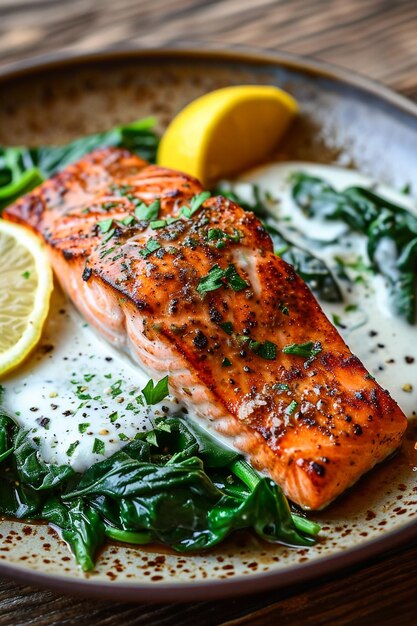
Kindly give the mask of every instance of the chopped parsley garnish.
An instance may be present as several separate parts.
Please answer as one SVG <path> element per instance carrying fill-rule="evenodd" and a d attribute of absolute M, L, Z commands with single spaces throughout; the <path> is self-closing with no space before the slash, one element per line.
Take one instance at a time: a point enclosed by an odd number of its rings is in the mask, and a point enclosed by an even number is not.
<path fill-rule="evenodd" d="M 213 291 L 222 287 L 226 284 L 231 287 L 235 291 L 240 291 L 250 286 L 239 274 L 235 266 L 231 264 L 225 269 L 223 269 L 217 264 L 210 269 L 208 274 L 201 278 L 197 287 L 197 291 L 201 294 L 208 292 Z"/>
<path fill-rule="evenodd" d="M 112 228 L 107 232 L 105 237 L 103 239 L 103 243 L 107 243 L 113 236 L 115 233 L 115 228 Z"/>
<path fill-rule="evenodd" d="M 75 449 L 76 449 L 80 442 L 78 441 L 74 441 L 76 442 L 71 443 L 68 448 L 66 452 L 67 456 L 70 457 L 74 454 Z"/>
<path fill-rule="evenodd" d="M 161 246 L 155 239 L 149 239 L 146 244 L 146 246 L 138 253 L 144 258 L 146 258 L 155 251 L 162 247 Z"/>
<path fill-rule="evenodd" d="M 297 403 L 294 399 L 287 407 L 284 412 L 288 415 L 292 415 L 296 409 L 297 407 Z"/>
<path fill-rule="evenodd" d="M 246 344 L 251 351 L 255 354 L 267 360 L 273 360 L 276 358 L 277 350 L 277 346 L 273 343 L 269 341 L 261 342 L 253 340 L 246 336 L 241 335 L 237 337 L 242 343 Z"/>
<path fill-rule="evenodd" d="M 166 220 L 155 220 L 150 222 L 150 226 L 152 230 L 154 230 L 162 228 L 166 226 L 167 224 Z"/>
<path fill-rule="evenodd" d="M 30 271 L 26 271 L 22 273 L 22 277 L 27 280 L 28 278 L 29 280 L 31 273 L 30 275 Z"/>
<path fill-rule="evenodd" d="M 144 406 L 144 403 L 142 395 L 139 395 L 135 397 L 135 400 L 139 405 Z"/>
<path fill-rule="evenodd" d="M 118 436 L 121 441 L 128 441 L 129 439 L 129 438 L 126 434 L 122 433 L 118 433 Z"/>
<path fill-rule="evenodd" d="M 91 395 L 87 392 L 87 388 L 83 385 L 77 385 L 77 389 L 75 393 L 78 399 L 83 400 L 90 400 L 92 399 Z"/>
<path fill-rule="evenodd" d="M 244 281 L 238 273 L 235 266 L 232 263 L 227 270 L 226 280 L 230 287 L 235 291 L 240 291 L 250 286 L 245 280 Z"/>
<path fill-rule="evenodd" d="M 273 360 L 276 358 L 277 350 L 277 346 L 273 343 L 269 341 L 262 343 L 251 341 L 249 345 L 250 349 L 259 356 L 265 359 L 269 360 Z"/>
<path fill-rule="evenodd" d="M 229 335 L 231 335 L 233 332 L 233 324 L 230 322 L 225 322 L 220 324 L 220 328 Z"/>
<path fill-rule="evenodd" d="M 339 315 L 335 314 L 332 314 L 332 320 L 334 325 L 339 327 L 344 328 L 344 326 Z"/>
<path fill-rule="evenodd" d="M 215 244 L 216 248 L 220 249 L 225 247 L 227 241 L 231 241 L 237 244 L 243 236 L 241 232 L 236 229 L 235 230 L 233 235 L 231 235 L 218 228 L 209 228 L 207 235 L 209 241 L 217 242 Z"/>
<path fill-rule="evenodd" d="M 278 383 L 273 386 L 277 391 L 289 391 L 290 389 L 289 385 L 285 383 Z"/>
<path fill-rule="evenodd" d="M 122 224 L 126 226 L 130 226 L 135 220 L 135 219 L 132 215 L 128 215 L 128 216 L 124 218 L 121 222 Z"/>
<path fill-rule="evenodd" d="M 181 215 L 189 219 L 199 210 L 202 205 L 211 195 L 209 191 L 205 191 L 193 197 L 190 201 L 190 207 L 183 206 L 181 210 Z"/>
<path fill-rule="evenodd" d="M 148 206 L 142 201 L 135 209 L 135 215 L 139 220 L 152 221 L 157 219 L 159 214 L 160 206 L 160 200 L 156 200 Z"/>
<path fill-rule="evenodd" d="M 357 311 L 358 307 L 358 305 L 354 304 L 350 304 L 346 305 L 344 310 L 348 313 L 348 312 L 352 312 Z"/>
<path fill-rule="evenodd" d="M 95 437 L 93 446 L 92 451 L 95 454 L 100 454 L 104 455 L 105 451 L 105 443 L 101 440 L 96 438 Z"/>
<path fill-rule="evenodd" d="M 145 398 L 147 405 L 157 404 L 169 395 L 169 390 L 168 383 L 169 381 L 168 376 L 166 376 L 155 384 L 151 378 L 146 385 L 142 390 L 142 393 Z"/>
<path fill-rule="evenodd" d="M 95 376 L 95 374 L 84 374 L 84 379 L 86 382 L 90 382 Z"/>
<path fill-rule="evenodd" d="M 98 225 L 102 234 L 109 232 L 112 226 L 113 220 L 112 218 L 104 220 L 98 222 Z"/>
<path fill-rule="evenodd" d="M 278 308 L 283 314 L 288 316 L 289 314 L 289 310 L 288 306 L 283 303 L 280 303 Z"/>
<path fill-rule="evenodd" d="M 111 423 L 115 423 L 118 419 L 118 411 L 114 412 L 109 415 L 109 420 L 110 418 Z"/>
<path fill-rule="evenodd" d="M 111 394 L 111 395 L 113 399 L 120 395 L 122 392 L 121 386 L 123 381 L 120 379 L 118 380 L 110 386 Z"/>
<path fill-rule="evenodd" d="M 281 351 L 286 354 L 290 354 L 310 358 L 317 356 L 322 350 L 322 346 L 320 342 L 309 341 L 301 344 L 295 344 L 297 343 L 286 345 Z"/>
<path fill-rule="evenodd" d="M 226 357 L 225 357 L 222 362 L 222 367 L 228 367 L 232 365 L 231 361 Z"/>
<path fill-rule="evenodd" d="M 88 422 L 84 423 L 79 423 L 78 428 L 79 432 L 82 434 L 83 434 L 87 431 L 90 426 L 90 423 L 86 423 Z"/>
<path fill-rule="evenodd" d="M 106 250 L 103 250 L 100 254 L 100 259 L 102 259 L 104 258 L 115 250 L 115 248 L 113 245 L 112 247 Z"/>

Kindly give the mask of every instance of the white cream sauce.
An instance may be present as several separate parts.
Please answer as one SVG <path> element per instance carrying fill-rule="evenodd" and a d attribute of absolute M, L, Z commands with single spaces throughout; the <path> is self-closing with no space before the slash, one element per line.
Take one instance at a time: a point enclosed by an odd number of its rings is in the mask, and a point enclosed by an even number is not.
<path fill-rule="evenodd" d="M 137 399 L 148 378 L 130 359 L 106 343 L 79 316 L 57 288 L 53 296 L 50 313 L 40 344 L 25 365 L 1 382 L 6 387 L 5 402 L 6 408 L 38 444 L 41 456 L 47 461 L 60 464 L 68 463 L 77 471 L 83 471 L 92 464 L 114 453 L 138 433 L 152 428 L 155 417 L 177 413 L 183 408 L 173 397 L 151 407 L 141 405 Z M 323 259 L 335 274 L 337 267 L 336 256 L 355 266 L 345 269 L 353 282 L 338 281 L 345 301 L 341 304 L 320 303 L 331 321 L 335 314 L 342 325 L 339 330 L 352 350 L 364 363 L 380 384 L 388 389 L 408 416 L 415 415 L 417 408 L 417 326 L 412 326 L 394 316 L 387 301 L 387 291 L 384 279 L 363 268 L 368 266 L 365 237 L 349 231 L 345 224 L 306 218 L 290 197 L 289 172 L 302 170 L 324 178 L 338 189 L 357 184 L 374 187 L 378 192 L 416 212 L 416 204 L 408 197 L 378 185 L 356 172 L 332 167 L 298 163 L 269 165 L 249 172 L 234 186 L 240 195 L 250 197 L 253 188 L 247 183 L 255 183 L 264 191 L 268 191 L 277 201 L 270 204 L 271 213 L 277 218 L 277 225 L 284 236 Z M 228 442 L 206 426 L 220 442 Z M 356 305 L 356 310 L 349 310 L 349 305 Z M 389 248 L 385 253 L 389 263 Z M 354 282 L 360 276 L 362 282 Z"/>
<path fill-rule="evenodd" d="M 54 289 L 50 311 L 40 344 L 25 365 L 2 381 L 5 388 L 5 407 L 21 426 L 25 428 L 38 446 L 41 456 L 48 462 L 71 465 L 76 471 L 82 472 L 95 462 L 102 460 L 117 451 L 138 433 L 152 429 L 155 417 L 178 413 L 182 407 L 175 399 L 169 397 L 154 406 L 146 406 L 141 391 L 150 378 L 129 360 L 129 358 L 114 348 L 96 334 L 79 315 L 58 288 Z"/>

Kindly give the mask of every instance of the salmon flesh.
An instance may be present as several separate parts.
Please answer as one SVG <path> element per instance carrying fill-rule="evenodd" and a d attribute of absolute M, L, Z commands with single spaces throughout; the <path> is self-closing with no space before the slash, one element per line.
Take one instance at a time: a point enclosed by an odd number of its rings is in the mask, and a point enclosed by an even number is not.
<path fill-rule="evenodd" d="M 82 314 L 111 344 L 129 350 L 136 361 L 155 379 L 168 374 L 172 393 L 199 419 L 213 423 L 218 432 L 229 437 L 255 468 L 269 474 L 291 500 L 307 509 L 321 509 L 400 445 L 406 426 L 405 416 L 386 390 L 382 389 L 348 347 L 323 312 L 313 295 L 291 266 L 274 254 L 271 238 L 255 215 L 222 196 L 204 199 L 200 182 L 184 174 L 150 165 L 123 149 L 99 149 L 56 175 L 5 210 L 4 217 L 32 228 L 46 243 L 57 278 Z"/>

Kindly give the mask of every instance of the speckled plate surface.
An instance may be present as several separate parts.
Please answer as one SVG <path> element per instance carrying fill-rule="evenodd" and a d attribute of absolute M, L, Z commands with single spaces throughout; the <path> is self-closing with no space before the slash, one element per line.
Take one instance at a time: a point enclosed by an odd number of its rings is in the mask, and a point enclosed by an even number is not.
<path fill-rule="evenodd" d="M 319 64 L 278 54 L 236 50 L 203 52 L 183 49 L 158 51 L 130 50 L 103 52 L 79 59 L 70 57 L 47 59 L 0 71 L 0 144 L 58 143 L 82 134 L 106 129 L 112 125 L 152 114 L 157 116 L 160 131 L 184 104 L 207 91 L 231 84 L 254 83 L 278 85 L 291 92 L 301 104 L 301 115 L 282 144 L 280 158 L 331 163 L 354 167 L 380 181 L 399 188 L 414 177 L 417 170 L 417 107 L 394 93 L 359 77 Z M 411 422 L 402 450 L 397 456 L 376 469 L 328 509 L 312 516 L 322 524 L 321 539 L 315 548 L 293 550 L 280 546 L 268 546 L 247 533 L 235 534 L 226 544 L 208 553 L 188 556 L 176 555 L 161 548 L 140 548 L 109 545 L 100 554 L 95 572 L 86 576 L 77 569 L 65 545 L 49 527 L 10 521 L 0 522 L 0 573 L 28 582 L 109 599 L 139 601 L 195 600 L 249 592 L 301 582 L 347 566 L 393 548 L 417 535 L 417 453 L 414 449 L 417 429 Z"/>

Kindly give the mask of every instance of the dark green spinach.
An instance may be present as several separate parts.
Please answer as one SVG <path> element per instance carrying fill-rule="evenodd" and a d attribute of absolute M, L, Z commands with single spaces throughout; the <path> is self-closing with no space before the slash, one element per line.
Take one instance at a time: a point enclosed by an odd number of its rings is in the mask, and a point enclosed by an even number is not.
<path fill-rule="evenodd" d="M 53 174 L 79 159 L 94 149 L 113 146 L 118 147 L 123 147 L 139 155 L 149 162 L 154 162 L 159 139 L 152 129 L 155 124 L 155 118 L 147 118 L 128 124 L 115 127 L 108 131 L 79 138 L 62 146 L 20 147 L 0 147 L 0 211 L 19 197 L 31 190 Z"/>
<path fill-rule="evenodd" d="M 205 549 L 217 544 L 233 531 L 242 528 L 251 528 L 263 539 L 288 545 L 312 546 L 319 528 L 316 524 L 292 513 L 280 488 L 267 478 L 261 477 L 235 452 L 219 445 L 207 434 L 180 416 L 156 419 L 154 430 L 139 435 L 110 457 L 93 465 L 83 474 L 76 474 L 67 466 L 54 466 L 42 461 L 31 437 L 15 425 L 12 419 L 3 413 L 0 422 L 0 513 L 9 516 L 45 520 L 57 527 L 84 571 L 93 570 L 95 553 L 107 537 L 130 543 L 161 542 L 181 552 Z"/>
<path fill-rule="evenodd" d="M 374 270 L 384 276 L 388 284 L 391 302 L 394 310 L 411 324 L 415 323 L 416 311 L 415 293 L 417 265 L 417 217 L 404 208 L 389 201 L 368 189 L 360 187 L 350 187 L 341 192 L 337 191 L 322 179 L 300 172 L 293 175 L 292 179 L 293 183 L 292 194 L 295 201 L 307 215 L 320 215 L 323 219 L 344 221 L 352 229 L 367 236 L 367 251 Z"/>

